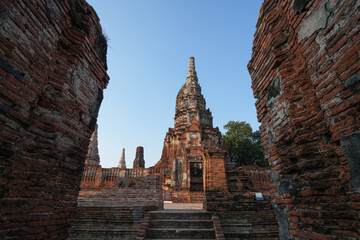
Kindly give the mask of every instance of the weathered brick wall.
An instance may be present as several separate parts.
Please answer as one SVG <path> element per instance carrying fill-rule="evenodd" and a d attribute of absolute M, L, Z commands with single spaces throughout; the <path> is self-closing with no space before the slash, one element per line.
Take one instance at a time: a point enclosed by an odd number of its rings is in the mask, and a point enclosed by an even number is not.
<path fill-rule="evenodd" d="M 131 169 L 113 168 L 88 167 L 87 167 L 85 166 L 80 187 L 82 189 L 106 188 L 113 188 L 117 184 L 119 184 L 120 178 L 136 178 L 148 176 L 150 171 L 148 169 L 140 168 Z"/>
<path fill-rule="evenodd" d="M 266 197 L 265 200 L 261 201 L 256 200 L 253 192 L 230 192 L 206 191 L 206 202 L 205 206 L 206 210 L 216 212 L 217 216 L 219 216 L 226 239 L 278 239 L 279 235 L 279 227 L 273 207 L 271 206 L 270 199 Z"/>
<path fill-rule="evenodd" d="M 44 0 L 15 1 L 3 0 L 0 3 L 0 177 L 0 239 L 43 239 L 47 238 L 66 239 L 76 211 L 77 197 L 89 140 L 94 129 L 103 91 L 109 79 L 106 73 L 106 40 L 102 34 L 97 15 L 84 0 L 66 0 L 62 1 Z"/>
<path fill-rule="evenodd" d="M 206 196 L 205 207 L 207 210 L 216 212 L 223 226 L 223 230 L 226 238 L 233 239 L 278 239 L 279 233 L 279 226 L 277 222 L 274 209 L 270 202 L 270 195 L 272 183 L 269 177 L 269 169 L 253 166 L 247 166 L 235 167 L 234 164 L 228 163 L 225 180 L 227 178 L 229 188 L 220 190 L 206 190 L 205 195 Z M 265 200 L 256 200 L 255 196 L 255 192 L 262 192 Z"/>
<path fill-rule="evenodd" d="M 177 203 L 186 203 L 190 202 L 190 191 L 186 190 L 182 190 L 180 189 L 178 190 L 173 190 L 171 193 L 171 198 L 172 202 Z"/>
<path fill-rule="evenodd" d="M 78 200 L 78 209 L 71 232 L 70 239 L 136 239 L 139 233 L 142 229 L 141 223 L 147 211 L 163 209 L 162 176 L 148 176 L 136 177 L 134 172 L 125 177 L 126 170 L 119 172 L 120 174 L 115 175 L 117 168 L 112 169 L 103 169 L 101 170 L 108 170 L 100 184 L 90 184 L 91 180 L 88 176 L 84 178 L 87 183 L 82 182 Z M 132 171 L 137 169 L 128 169 Z"/>
<path fill-rule="evenodd" d="M 274 185 L 270 178 L 270 170 L 266 168 L 262 167 L 254 166 L 243 166 L 237 167 L 233 164 L 227 164 L 227 177 L 229 184 L 229 190 L 234 192 L 237 191 L 242 191 L 245 189 L 249 191 L 256 192 L 261 192 L 264 194 L 269 195 Z"/>
<path fill-rule="evenodd" d="M 84 187 L 83 183 L 79 195 L 79 206 L 130 206 L 147 206 L 154 209 L 162 209 L 163 205 L 163 197 L 161 176 L 145 176 L 143 177 L 118 177 L 108 180 L 99 186 Z"/>
<path fill-rule="evenodd" d="M 253 54 L 248 66 L 252 81 L 258 117 L 261 124 L 260 129 L 266 157 L 274 173 L 273 179 L 278 189 L 271 196 L 279 220 L 282 239 L 358 239 L 360 224 L 360 180 L 359 176 L 360 166 L 359 158 L 360 154 L 360 71 L 359 51 L 360 47 L 359 1 L 355 0 L 282 0 L 266 0 L 261 8 L 254 40 Z"/>
<path fill-rule="evenodd" d="M 228 187 L 229 189 L 226 173 L 226 164 L 230 161 L 226 151 L 220 150 L 209 150 L 204 152 L 203 156 L 204 160 L 204 167 L 203 171 L 204 181 L 204 191 L 228 191 Z"/>

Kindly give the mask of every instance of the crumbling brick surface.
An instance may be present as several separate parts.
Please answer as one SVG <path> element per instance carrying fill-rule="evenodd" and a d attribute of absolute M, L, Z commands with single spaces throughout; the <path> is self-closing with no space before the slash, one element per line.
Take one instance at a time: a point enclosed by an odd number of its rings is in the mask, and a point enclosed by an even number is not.
<path fill-rule="evenodd" d="M 86 168 L 84 174 L 78 201 L 78 210 L 71 230 L 70 239 L 136 239 L 138 233 L 144 230 L 141 223 L 144 219 L 146 212 L 153 210 L 159 210 L 163 209 L 162 176 L 146 175 L 144 168 L 134 169 L 128 169 L 114 168 L 110 169 L 98 168 Z"/>
<path fill-rule="evenodd" d="M 89 140 L 95 127 L 99 107 L 103 97 L 103 90 L 110 79 L 106 73 L 106 40 L 102 34 L 97 15 L 92 8 L 83 0 L 45 1 L 19 1 L 1 0 L 0 5 L 0 179 L 0 239 L 66 239 L 76 211 L 77 197 Z"/>
<path fill-rule="evenodd" d="M 265 0 L 261 8 L 253 44 L 253 54 L 248 66 L 252 81 L 258 117 L 261 123 L 260 130 L 266 157 L 273 173 L 272 178 L 277 188 L 272 194 L 272 203 L 275 208 L 280 226 L 281 239 L 358 239 L 360 224 L 359 203 L 360 199 L 358 173 L 355 169 L 359 169 L 360 89 L 360 63 L 359 58 L 360 42 L 359 26 L 360 11 L 360 2 L 355 0 L 336 1 L 332 0 L 305 1 L 291 0 Z"/>
<path fill-rule="evenodd" d="M 279 226 L 277 222 L 274 209 L 270 202 L 271 188 L 274 187 L 269 175 L 270 171 L 266 168 L 254 166 L 245 166 L 237 167 L 231 163 L 226 163 L 226 177 L 221 176 L 221 172 L 225 172 L 224 168 L 218 167 L 225 164 L 219 164 L 221 159 L 225 163 L 226 154 L 219 152 L 214 153 L 208 152 L 205 163 L 210 161 L 216 166 L 209 176 L 209 180 L 211 179 L 215 182 L 220 182 L 215 184 L 211 181 L 206 180 L 206 189 L 205 194 L 206 200 L 204 204 L 206 210 L 216 212 L 221 222 L 225 238 L 234 239 L 278 239 L 279 235 Z M 255 192 L 261 192 L 264 198 L 263 200 L 257 200 L 255 196 Z M 223 179 L 227 180 L 227 184 L 220 184 Z M 205 171 L 208 166 L 205 164 Z"/>
<path fill-rule="evenodd" d="M 236 166 L 231 163 L 227 165 L 227 173 L 226 171 L 229 187 L 229 191 L 236 192 L 242 192 L 246 191 L 257 192 L 262 192 L 263 194 L 270 195 L 271 189 L 275 187 L 273 183 L 270 178 L 271 172 L 269 169 L 263 167 L 253 166 Z"/>
<path fill-rule="evenodd" d="M 204 152 L 204 187 L 205 191 L 228 191 L 228 187 L 229 187 L 226 174 L 226 165 L 228 161 L 229 157 L 228 156 L 227 151 L 218 150 L 216 151 L 208 151 Z"/>

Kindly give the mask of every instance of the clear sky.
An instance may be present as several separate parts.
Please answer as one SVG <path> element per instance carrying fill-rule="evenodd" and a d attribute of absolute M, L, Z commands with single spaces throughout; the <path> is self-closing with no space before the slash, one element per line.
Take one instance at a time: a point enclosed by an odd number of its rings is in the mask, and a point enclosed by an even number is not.
<path fill-rule="evenodd" d="M 259 126 L 256 115 L 250 77 L 247 70 L 247 64 L 251 57 L 253 36 L 262 0 L 245 1 L 241 0 L 88 0 L 98 14 L 104 33 L 108 39 L 108 50 L 107 59 L 110 82 L 104 93 L 104 99 L 101 106 L 98 119 L 99 153 L 102 167 L 116 167 L 120 159 L 122 148 L 125 148 L 127 167 L 131 169 L 137 146 L 143 146 L 146 167 L 152 166 L 160 159 L 165 135 L 169 128 L 174 126 L 175 103 L 177 94 L 186 80 L 189 56 L 194 56 L 199 82 L 208 107 L 212 112 L 215 128 L 217 125 L 223 134 L 223 126 L 230 120 L 249 122 L 255 132 Z"/>

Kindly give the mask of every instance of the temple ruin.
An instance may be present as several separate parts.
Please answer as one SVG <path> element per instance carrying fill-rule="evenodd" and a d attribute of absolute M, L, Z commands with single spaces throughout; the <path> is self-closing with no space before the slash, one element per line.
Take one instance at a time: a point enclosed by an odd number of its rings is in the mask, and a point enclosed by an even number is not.
<path fill-rule="evenodd" d="M 121 167 L 103 168 L 99 165 L 86 165 L 81 183 L 78 204 L 78 212 L 75 218 L 71 233 L 70 239 L 100 238 L 102 235 L 109 239 L 133 239 L 137 238 L 154 239 L 161 237 L 171 238 L 176 237 L 181 238 L 182 234 L 175 232 L 171 232 L 175 226 L 188 237 L 192 235 L 201 237 L 213 238 L 222 236 L 230 239 L 240 237 L 270 239 L 276 239 L 279 233 L 274 210 L 270 203 L 270 192 L 271 186 L 268 169 L 264 168 L 247 166 L 237 167 L 230 161 L 219 128 L 213 128 L 211 112 L 207 109 L 205 100 L 202 95 L 195 68 L 195 57 L 190 57 L 187 79 L 176 97 L 174 128 L 170 128 L 165 137 L 162 157 L 154 167 L 144 168 L 144 148 L 140 146 L 136 148 L 136 155 L 131 170 Z M 163 211 L 164 201 L 170 201 L 176 203 L 202 203 L 204 210 L 190 213 L 185 212 L 182 220 L 176 224 L 153 227 L 171 216 L 171 212 Z M 206 214 L 209 225 L 206 230 L 202 229 L 201 214 Z M 96 148 L 97 140 L 95 131 L 90 146 L 90 153 Z M 254 192 L 261 193 L 265 199 L 257 200 Z M 147 218 L 150 226 L 143 227 Z M 216 229 L 224 229 L 215 231 L 214 223 L 218 225 Z M 193 222 L 188 219 L 197 219 L 198 222 Z M 123 154 L 120 162 L 125 159 Z M 88 157 L 92 156 L 89 152 Z"/>
<path fill-rule="evenodd" d="M 219 131 L 212 126 L 211 112 L 207 109 L 196 75 L 194 59 L 190 59 L 188 77 L 176 100 L 175 124 L 166 135 L 161 159 L 154 167 L 144 168 L 143 148 L 136 157 L 136 168 L 128 169 L 122 164 L 115 168 L 101 168 L 95 140 L 97 115 L 108 81 L 106 57 L 107 45 L 95 10 L 83 0 L 45 1 L 2 0 L 0 4 L 0 210 L 1 217 L 0 239 L 82 239 L 86 238 L 149 239 L 159 237 L 193 237 L 215 239 L 360 239 L 360 182 L 359 178 L 360 134 L 360 64 L 360 36 L 359 32 L 360 2 L 356 0 L 265 0 L 261 7 L 254 39 L 253 54 L 248 66 L 252 82 L 263 145 L 270 169 L 249 166 L 237 167 L 230 162 Z M 182 202 L 203 201 L 203 212 L 177 213 L 163 211 L 164 199 Z M 192 217 L 193 229 L 179 232 L 173 218 L 180 224 L 186 224 Z"/>
<path fill-rule="evenodd" d="M 203 152 L 210 149 L 215 150 L 225 150 L 225 146 L 220 132 L 218 128 L 213 128 L 212 115 L 209 109 L 206 109 L 206 102 L 201 92 L 201 88 L 198 82 L 197 74 L 195 68 L 195 58 L 190 56 L 189 65 L 186 81 L 177 94 L 176 101 L 174 124 L 174 128 L 170 128 L 166 134 L 161 159 L 154 167 L 167 167 L 170 171 L 170 176 L 164 180 L 168 183 L 165 189 L 171 192 L 171 200 L 179 202 L 189 202 L 194 200 L 203 202 L 204 183 L 203 182 Z"/>

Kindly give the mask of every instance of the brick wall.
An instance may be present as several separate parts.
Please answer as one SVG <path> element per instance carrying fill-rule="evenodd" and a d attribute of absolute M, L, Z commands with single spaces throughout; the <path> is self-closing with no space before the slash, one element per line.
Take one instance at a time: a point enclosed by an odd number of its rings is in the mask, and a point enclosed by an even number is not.
<path fill-rule="evenodd" d="M 205 190 L 206 199 L 205 204 L 205 209 L 216 212 L 220 219 L 223 229 L 226 238 L 233 239 L 278 239 L 279 235 L 279 226 L 277 222 L 274 209 L 270 202 L 271 188 L 273 185 L 270 178 L 268 169 L 254 166 L 245 166 L 237 167 L 229 162 L 226 167 L 226 177 L 229 188 L 221 190 Z M 255 192 L 261 192 L 265 200 L 256 200 L 255 196 Z"/>
<path fill-rule="evenodd" d="M 359 17 L 360 2 L 355 0 L 282 0 L 266 0 L 261 8 L 253 43 L 253 54 L 248 66 L 252 81 L 258 117 L 261 124 L 260 129 L 266 157 L 274 174 L 272 177 L 277 190 L 272 193 L 272 203 L 276 210 L 280 226 L 281 239 L 358 239 L 360 224 L 360 180 L 359 176 L 360 166 L 359 160 L 360 152 L 360 74 L 359 48 L 360 50 Z"/>
<path fill-rule="evenodd" d="M 87 3 L 81 0 L 47 1 L 39 0 L 19 1 L 1 0 L 0 5 L 0 154 L 0 239 L 66 239 L 76 211 L 77 197 L 89 140 L 94 129 L 99 108 L 105 88 L 109 79 L 106 73 L 106 40 L 102 34 L 97 15 Z"/>
<path fill-rule="evenodd" d="M 262 192 L 263 194 L 270 195 L 270 191 L 274 186 L 270 178 L 270 170 L 266 168 L 262 167 L 254 166 L 243 166 L 237 167 L 233 164 L 227 164 L 227 178 L 229 183 L 229 187 L 230 191 L 243 191 L 245 190 L 255 192 Z"/>
<path fill-rule="evenodd" d="M 148 169 L 140 168 L 131 169 L 113 168 L 89 167 L 85 167 L 84 170 L 81 183 L 80 188 L 84 190 L 86 189 L 103 188 L 113 188 L 117 184 L 119 184 L 119 179 L 126 178 L 135 178 L 144 177 L 150 174 Z"/>
<path fill-rule="evenodd" d="M 216 212 L 221 222 L 225 238 L 234 239 L 278 239 L 279 235 L 279 226 L 277 222 L 274 209 L 270 202 L 271 188 L 274 187 L 269 175 L 270 171 L 265 168 L 253 166 L 246 166 L 236 167 L 236 165 L 230 162 L 226 151 L 206 151 L 204 154 L 204 180 L 205 196 L 204 207 L 206 210 Z M 256 200 L 255 196 L 255 192 L 262 192 L 265 200 Z"/>
<path fill-rule="evenodd" d="M 78 200 L 79 206 L 126 206 L 148 206 L 149 208 L 162 209 L 163 204 L 162 180 L 162 176 L 154 176 L 134 177 L 129 176 L 125 177 L 117 177 L 112 180 L 110 180 L 106 183 L 99 186 L 91 185 L 93 186 L 82 187 L 79 193 L 79 198 Z M 112 183 L 110 187 L 110 182 Z"/>
<path fill-rule="evenodd" d="M 142 230 L 142 221 L 147 211 L 163 209 L 162 177 L 149 175 L 147 176 L 139 176 L 139 169 L 122 169 L 115 168 L 111 169 L 101 169 L 95 172 L 103 172 L 103 178 L 94 178 L 103 180 L 99 181 L 92 181 L 88 176 L 84 176 L 84 181 L 82 182 L 78 200 L 78 209 L 71 232 L 70 239 L 131 239 L 135 239 Z M 92 172 L 88 168 L 86 173 Z"/>
<path fill-rule="evenodd" d="M 209 150 L 204 152 L 204 167 L 203 171 L 204 181 L 204 191 L 228 191 L 228 184 L 226 174 L 226 165 L 228 161 L 229 163 L 229 158 L 226 151 L 220 150 L 213 151 Z"/>

